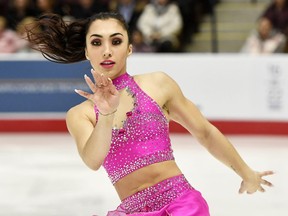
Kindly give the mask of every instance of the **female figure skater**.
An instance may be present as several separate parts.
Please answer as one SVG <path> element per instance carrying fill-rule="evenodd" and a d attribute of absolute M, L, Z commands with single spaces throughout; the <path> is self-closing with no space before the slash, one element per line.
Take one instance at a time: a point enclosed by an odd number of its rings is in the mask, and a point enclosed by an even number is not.
<path fill-rule="evenodd" d="M 239 191 L 251 194 L 257 191 L 264 192 L 263 185 L 271 187 L 271 183 L 263 179 L 264 176 L 271 175 L 273 171 L 257 172 L 251 169 L 241 158 L 230 142 L 212 125 L 204 118 L 194 104 L 184 96 L 176 82 L 163 72 L 155 72 L 134 76 L 126 72 L 126 60 L 132 53 L 132 47 L 127 26 L 122 16 L 116 13 L 100 13 L 86 20 L 72 22 L 68 24 L 56 15 L 46 15 L 39 19 L 38 23 L 45 31 L 41 33 L 29 32 L 30 42 L 35 45 L 51 61 L 62 63 L 69 63 L 81 61 L 88 59 L 93 67 L 91 71 L 93 79 L 85 75 L 85 80 L 90 89 L 91 93 L 80 90 L 74 90 L 88 100 L 70 109 L 67 114 L 67 124 L 69 131 L 75 140 L 81 157 L 87 166 L 94 170 L 98 170 L 103 165 L 122 202 L 116 210 L 108 212 L 108 216 L 119 215 L 138 215 L 161 216 L 165 215 L 182 216 L 209 216 L 209 210 L 208 205 L 199 192 L 190 185 L 175 162 L 172 151 L 168 131 L 169 120 L 173 120 L 180 123 L 214 156 L 236 172 L 243 179 Z"/>

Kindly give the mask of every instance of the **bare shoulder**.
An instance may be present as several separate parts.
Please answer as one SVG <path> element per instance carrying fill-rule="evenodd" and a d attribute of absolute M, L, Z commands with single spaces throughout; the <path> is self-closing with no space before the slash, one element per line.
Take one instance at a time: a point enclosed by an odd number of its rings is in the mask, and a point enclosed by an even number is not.
<path fill-rule="evenodd" d="M 162 71 L 154 71 L 156 72 L 151 72 L 139 75 L 135 75 L 134 78 L 140 85 L 144 85 L 144 86 L 148 84 L 151 86 L 152 83 L 152 86 L 156 86 L 157 88 L 162 87 L 164 87 L 168 85 L 170 85 L 175 82 L 174 81 L 168 74 Z"/>
<path fill-rule="evenodd" d="M 92 122 L 90 123 L 95 123 L 96 119 L 94 118 L 95 116 L 93 104 L 89 101 L 87 100 L 69 109 L 66 115 L 66 120 L 69 127 L 69 123 L 78 122 L 76 121 L 87 120 Z"/>
<path fill-rule="evenodd" d="M 89 105 L 88 101 L 87 100 L 77 105 L 72 107 L 68 110 L 67 114 L 72 115 L 79 114 L 77 113 L 82 113 L 81 111 L 85 110 L 85 107 L 86 109 Z"/>
<path fill-rule="evenodd" d="M 160 107 L 166 106 L 166 104 L 174 98 L 178 98 L 179 99 L 183 97 L 182 93 L 179 87 L 175 81 L 167 74 L 166 73 L 161 71 L 147 73 L 140 75 L 133 76 L 135 80 L 142 89 L 159 104 Z"/>
<path fill-rule="evenodd" d="M 159 79 L 165 79 L 169 77 L 165 72 L 161 71 L 153 71 L 155 72 L 150 72 L 137 75 L 135 75 L 133 76 L 137 79 L 149 79 L 153 78 L 156 79 L 154 78 Z"/>

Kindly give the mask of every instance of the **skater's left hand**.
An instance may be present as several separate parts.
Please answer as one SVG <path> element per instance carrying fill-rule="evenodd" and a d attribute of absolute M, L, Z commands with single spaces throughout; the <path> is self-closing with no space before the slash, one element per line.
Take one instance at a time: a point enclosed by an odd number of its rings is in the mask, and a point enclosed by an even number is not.
<path fill-rule="evenodd" d="M 263 192 L 265 192 L 265 189 L 263 188 L 264 184 L 266 186 L 272 187 L 273 185 L 272 183 L 264 179 L 263 177 L 266 176 L 274 174 L 274 172 L 273 171 L 269 171 L 259 172 L 254 171 L 249 177 L 241 182 L 241 187 L 240 185 L 239 193 L 241 194 L 245 192 L 248 194 L 252 194 L 258 191 Z"/>

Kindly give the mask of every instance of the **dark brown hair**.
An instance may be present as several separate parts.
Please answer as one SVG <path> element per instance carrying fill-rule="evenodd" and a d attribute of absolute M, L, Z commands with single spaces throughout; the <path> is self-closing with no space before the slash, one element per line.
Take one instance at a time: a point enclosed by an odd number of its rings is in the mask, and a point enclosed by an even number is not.
<path fill-rule="evenodd" d="M 119 13 L 111 12 L 101 12 L 90 17 L 90 18 L 78 20 L 67 22 L 59 15 L 55 14 L 45 14 L 40 17 L 33 24 L 34 28 L 27 28 L 27 38 L 30 43 L 32 48 L 41 52 L 45 58 L 51 61 L 58 63 L 72 63 L 86 60 L 85 52 L 86 42 L 86 35 L 91 23 L 97 20 L 101 20 L 114 19 L 118 20 L 121 25 L 127 32 L 128 36 L 129 44 L 131 44 L 131 39 L 127 24 L 124 19 Z M 43 29 L 39 32 L 34 30 L 39 28 Z"/>

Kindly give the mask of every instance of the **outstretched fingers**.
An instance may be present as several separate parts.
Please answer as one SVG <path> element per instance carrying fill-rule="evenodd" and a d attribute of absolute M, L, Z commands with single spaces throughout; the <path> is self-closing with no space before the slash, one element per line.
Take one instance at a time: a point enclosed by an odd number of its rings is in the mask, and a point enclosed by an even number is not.
<path fill-rule="evenodd" d="M 261 172 L 259 173 L 261 180 L 260 184 L 261 183 L 263 185 L 271 187 L 274 185 L 272 183 L 262 178 L 265 176 L 272 175 L 275 173 L 272 171 L 263 171 L 265 172 Z"/>
<path fill-rule="evenodd" d="M 101 73 L 101 74 L 97 72 L 92 69 L 91 68 L 91 73 L 96 84 L 96 87 L 102 88 L 100 87 L 106 87 L 109 83 L 109 82 L 106 76 L 103 75 L 105 74 Z"/>
<path fill-rule="evenodd" d="M 271 175 L 275 174 L 274 173 L 273 171 L 264 171 L 259 173 L 260 177 Z"/>
<path fill-rule="evenodd" d="M 90 99 L 91 95 L 91 94 L 82 90 L 76 89 L 74 91 L 81 96 L 87 99 Z"/>
<path fill-rule="evenodd" d="M 265 193 L 265 190 L 261 185 L 258 189 L 258 191 L 263 193 L 264 191 Z"/>
<path fill-rule="evenodd" d="M 244 181 L 242 181 L 238 192 L 239 194 L 243 194 L 244 193 L 246 189 L 244 187 Z"/>
<path fill-rule="evenodd" d="M 90 76 L 89 78 L 85 73 L 84 77 L 85 81 L 93 93 L 95 93 L 97 89 L 95 85 L 91 79 L 90 80 Z"/>
<path fill-rule="evenodd" d="M 261 192 L 265 192 L 264 186 L 272 187 L 273 185 L 272 183 L 263 178 L 263 177 L 274 174 L 274 172 L 272 171 L 266 171 L 262 172 L 255 172 L 255 174 L 254 178 L 250 178 L 250 180 L 246 181 L 242 181 L 241 184 L 239 191 L 240 195 L 241 194 L 245 192 L 248 194 L 252 194 L 256 192 L 257 191 Z"/>
<path fill-rule="evenodd" d="M 119 93 L 114 85 L 113 86 L 112 81 L 109 77 L 108 79 L 108 83 L 109 82 L 107 86 L 108 86 L 109 90 L 112 95 L 117 95 Z"/>
<path fill-rule="evenodd" d="M 273 185 L 272 183 L 262 178 L 264 176 L 271 175 L 275 173 L 271 171 L 266 171 L 264 172 L 263 172 L 259 174 L 261 178 L 261 180 L 260 184 L 261 184 L 258 189 L 258 191 L 263 192 L 267 191 L 261 186 L 264 185 L 270 187 L 274 186 Z"/>
<path fill-rule="evenodd" d="M 108 86 L 111 81 L 112 84 L 111 78 L 109 81 L 109 78 L 105 77 L 104 74 L 100 74 L 96 72 L 92 69 L 91 68 L 91 73 L 93 77 L 94 81 L 88 76 L 85 73 L 84 77 L 85 81 L 92 92 L 94 93 L 98 90 L 96 89 L 102 88 Z"/>

